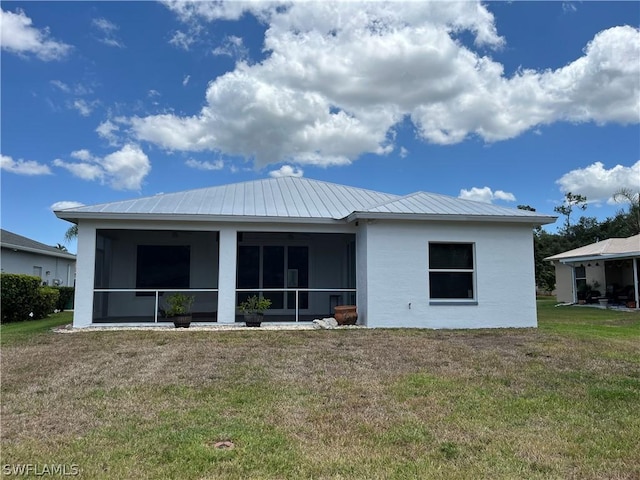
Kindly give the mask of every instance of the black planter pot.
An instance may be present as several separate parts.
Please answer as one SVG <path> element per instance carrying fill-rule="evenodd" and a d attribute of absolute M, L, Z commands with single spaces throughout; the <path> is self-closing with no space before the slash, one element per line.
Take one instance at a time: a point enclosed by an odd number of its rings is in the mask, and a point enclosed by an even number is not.
<path fill-rule="evenodd" d="M 247 327 L 260 327 L 264 315 L 259 313 L 255 313 L 257 314 L 245 314 L 245 322 Z"/>
<path fill-rule="evenodd" d="M 180 316 L 176 316 L 172 317 L 172 318 L 175 328 L 189 328 L 191 323 L 192 317 L 191 315 L 178 315 Z"/>

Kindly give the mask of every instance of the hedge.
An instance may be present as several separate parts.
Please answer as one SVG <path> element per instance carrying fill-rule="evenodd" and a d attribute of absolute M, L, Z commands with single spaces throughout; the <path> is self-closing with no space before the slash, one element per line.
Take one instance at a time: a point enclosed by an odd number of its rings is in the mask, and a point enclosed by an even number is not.
<path fill-rule="evenodd" d="M 33 320 L 43 318 L 53 312 L 59 299 L 60 295 L 59 291 L 54 288 L 41 286 L 41 279 L 38 277 L 20 274 L 3 274 L 0 275 L 1 323 L 5 323 L 28 320 Z"/>
<path fill-rule="evenodd" d="M 59 298 L 56 305 L 56 309 L 59 311 L 63 311 L 68 308 L 73 308 L 74 291 L 74 287 L 66 287 L 62 286 L 60 287 L 55 287 L 59 294 Z"/>

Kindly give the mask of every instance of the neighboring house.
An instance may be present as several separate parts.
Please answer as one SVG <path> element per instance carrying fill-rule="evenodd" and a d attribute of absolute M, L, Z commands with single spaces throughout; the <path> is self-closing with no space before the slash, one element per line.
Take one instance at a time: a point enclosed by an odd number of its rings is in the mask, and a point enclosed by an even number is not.
<path fill-rule="evenodd" d="M 74 327 L 85 327 L 94 324 L 144 324 L 166 320 L 161 317 L 164 291 L 187 290 L 196 296 L 193 321 L 231 323 L 242 319 L 236 305 L 250 294 L 258 292 L 273 301 L 265 320 L 297 321 L 329 316 L 336 305 L 357 304 L 360 324 L 375 327 L 477 328 L 484 327 L 536 327 L 533 227 L 554 222 L 556 217 L 424 192 L 401 196 L 302 178 L 287 177 L 234 184 L 56 211 L 58 217 L 78 224 L 78 265 Z"/>
<path fill-rule="evenodd" d="M 74 286 L 76 263 L 76 256 L 70 253 L 5 230 L 1 230 L 0 242 L 1 248 L 1 268 L 3 273 L 27 274 L 39 277 L 44 284 L 52 286 Z"/>
<path fill-rule="evenodd" d="M 638 308 L 640 248 L 640 234 L 626 238 L 611 238 L 562 253 L 548 257 L 544 260 L 552 262 L 556 271 L 556 286 L 557 298 L 559 302 L 574 303 L 584 299 L 579 297 L 590 290 L 598 292 L 592 300 L 605 299 L 611 304 L 634 305 Z"/>

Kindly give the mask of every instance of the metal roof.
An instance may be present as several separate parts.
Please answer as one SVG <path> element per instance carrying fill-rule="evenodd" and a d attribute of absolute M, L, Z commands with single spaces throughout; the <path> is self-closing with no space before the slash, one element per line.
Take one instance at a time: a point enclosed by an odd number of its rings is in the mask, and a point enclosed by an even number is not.
<path fill-rule="evenodd" d="M 3 229 L 0 232 L 0 243 L 3 248 L 7 248 L 15 250 L 25 251 L 29 252 L 70 259 L 75 259 L 76 255 L 63 251 L 52 246 L 47 245 Z"/>
<path fill-rule="evenodd" d="M 167 194 L 162 194 L 150 197 L 90 206 L 79 207 L 55 212 L 59 217 L 69 219 L 77 218 L 76 214 L 141 214 L 164 215 L 196 215 L 242 217 L 274 217 L 334 219 L 342 219 L 355 210 L 393 199 L 396 195 L 301 178 L 285 177 L 233 184 Z"/>
<path fill-rule="evenodd" d="M 310 222 L 335 221 L 351 221 L 357 218 L 373 218 L 401 216 L 418 219 L 427 216 L 453 217 L 460 216 L 471 216 L 478 219 L 501 218 L 513 221 L 529 221 L 535 224 L 553 223 L 555 218 L 527 211 L 502 207 L 440 195 L 420 192 L 405 196 L 391 194 L 304 178 L 284 177 L 225 185 L 90 206 L 85 206 L 56 211 L 57 217 L 73 221 L 83 218 L 110 218 L 115 219 L 152 218 L 230 221 L 248 220 L 253 221 L 306 221 Z"/>
<path fill-rule="evenodd" d="M 353 212 L 365 218 L 370 214 L 376 213 L 391 214 L 422 215 L 438 215 L 447 216 L 452 215 L 491 217 L 521 217 L 525 219 L 535 219 L 541 217 L 538 213 L 529 211 L 498 206 L 489 203 L 467 200 L 440 194 L 424 192 L 417 192 L 370 207 L 363 212 Z"/>
<path fill-rule="evenodd" d="M 556 260 L 560 261 L 567 260 L 575 261 L 576 260 L 586 260 L 592 258 L 611 258 L 634 257 L 640 257 L 640 234 L 625 238 L 612 238 L 601 241 L 548 257 L 544 259 L 550 261 Z"/>

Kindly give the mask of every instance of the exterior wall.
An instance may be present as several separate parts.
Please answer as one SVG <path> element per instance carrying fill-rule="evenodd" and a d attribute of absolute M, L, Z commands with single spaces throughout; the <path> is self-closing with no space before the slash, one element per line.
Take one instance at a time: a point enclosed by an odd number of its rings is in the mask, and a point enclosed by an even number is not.
<path fill-rule="evenodd" d="M 51 286 L 55 285 L 54 280 L 60 280 L 60 286 L 73 286 L 75 278 L 76 262 L 75 260 L 46 255 L 37 254 L 31 252 L 17 251 L 7 248 L 2 248 L 2 273 L 9 273 L 35 275 L 33 267 L 40 267 L 42 272 L 41 280 Z"/>
<path fill-rule="evenodd" d="M 359 311 L 364 313 L 366 325 L 372 327 L 472 328 L 515 327 L 533 327 L 537 325 L 532 227 L 525 225 L 470 223 L 461 222 L 437 223 L 390 221 L 369 221 L 366 225 L 366 271 L 358 273 L 366 277 L 366 297 L 360 296 Z M 429 303 L 428 246 L 430 241 L 451 242 L 468 242 L 475 244 L 476 304 L 450 305 Z M 357 286 L 362 290 L 362 282 Z"/>

